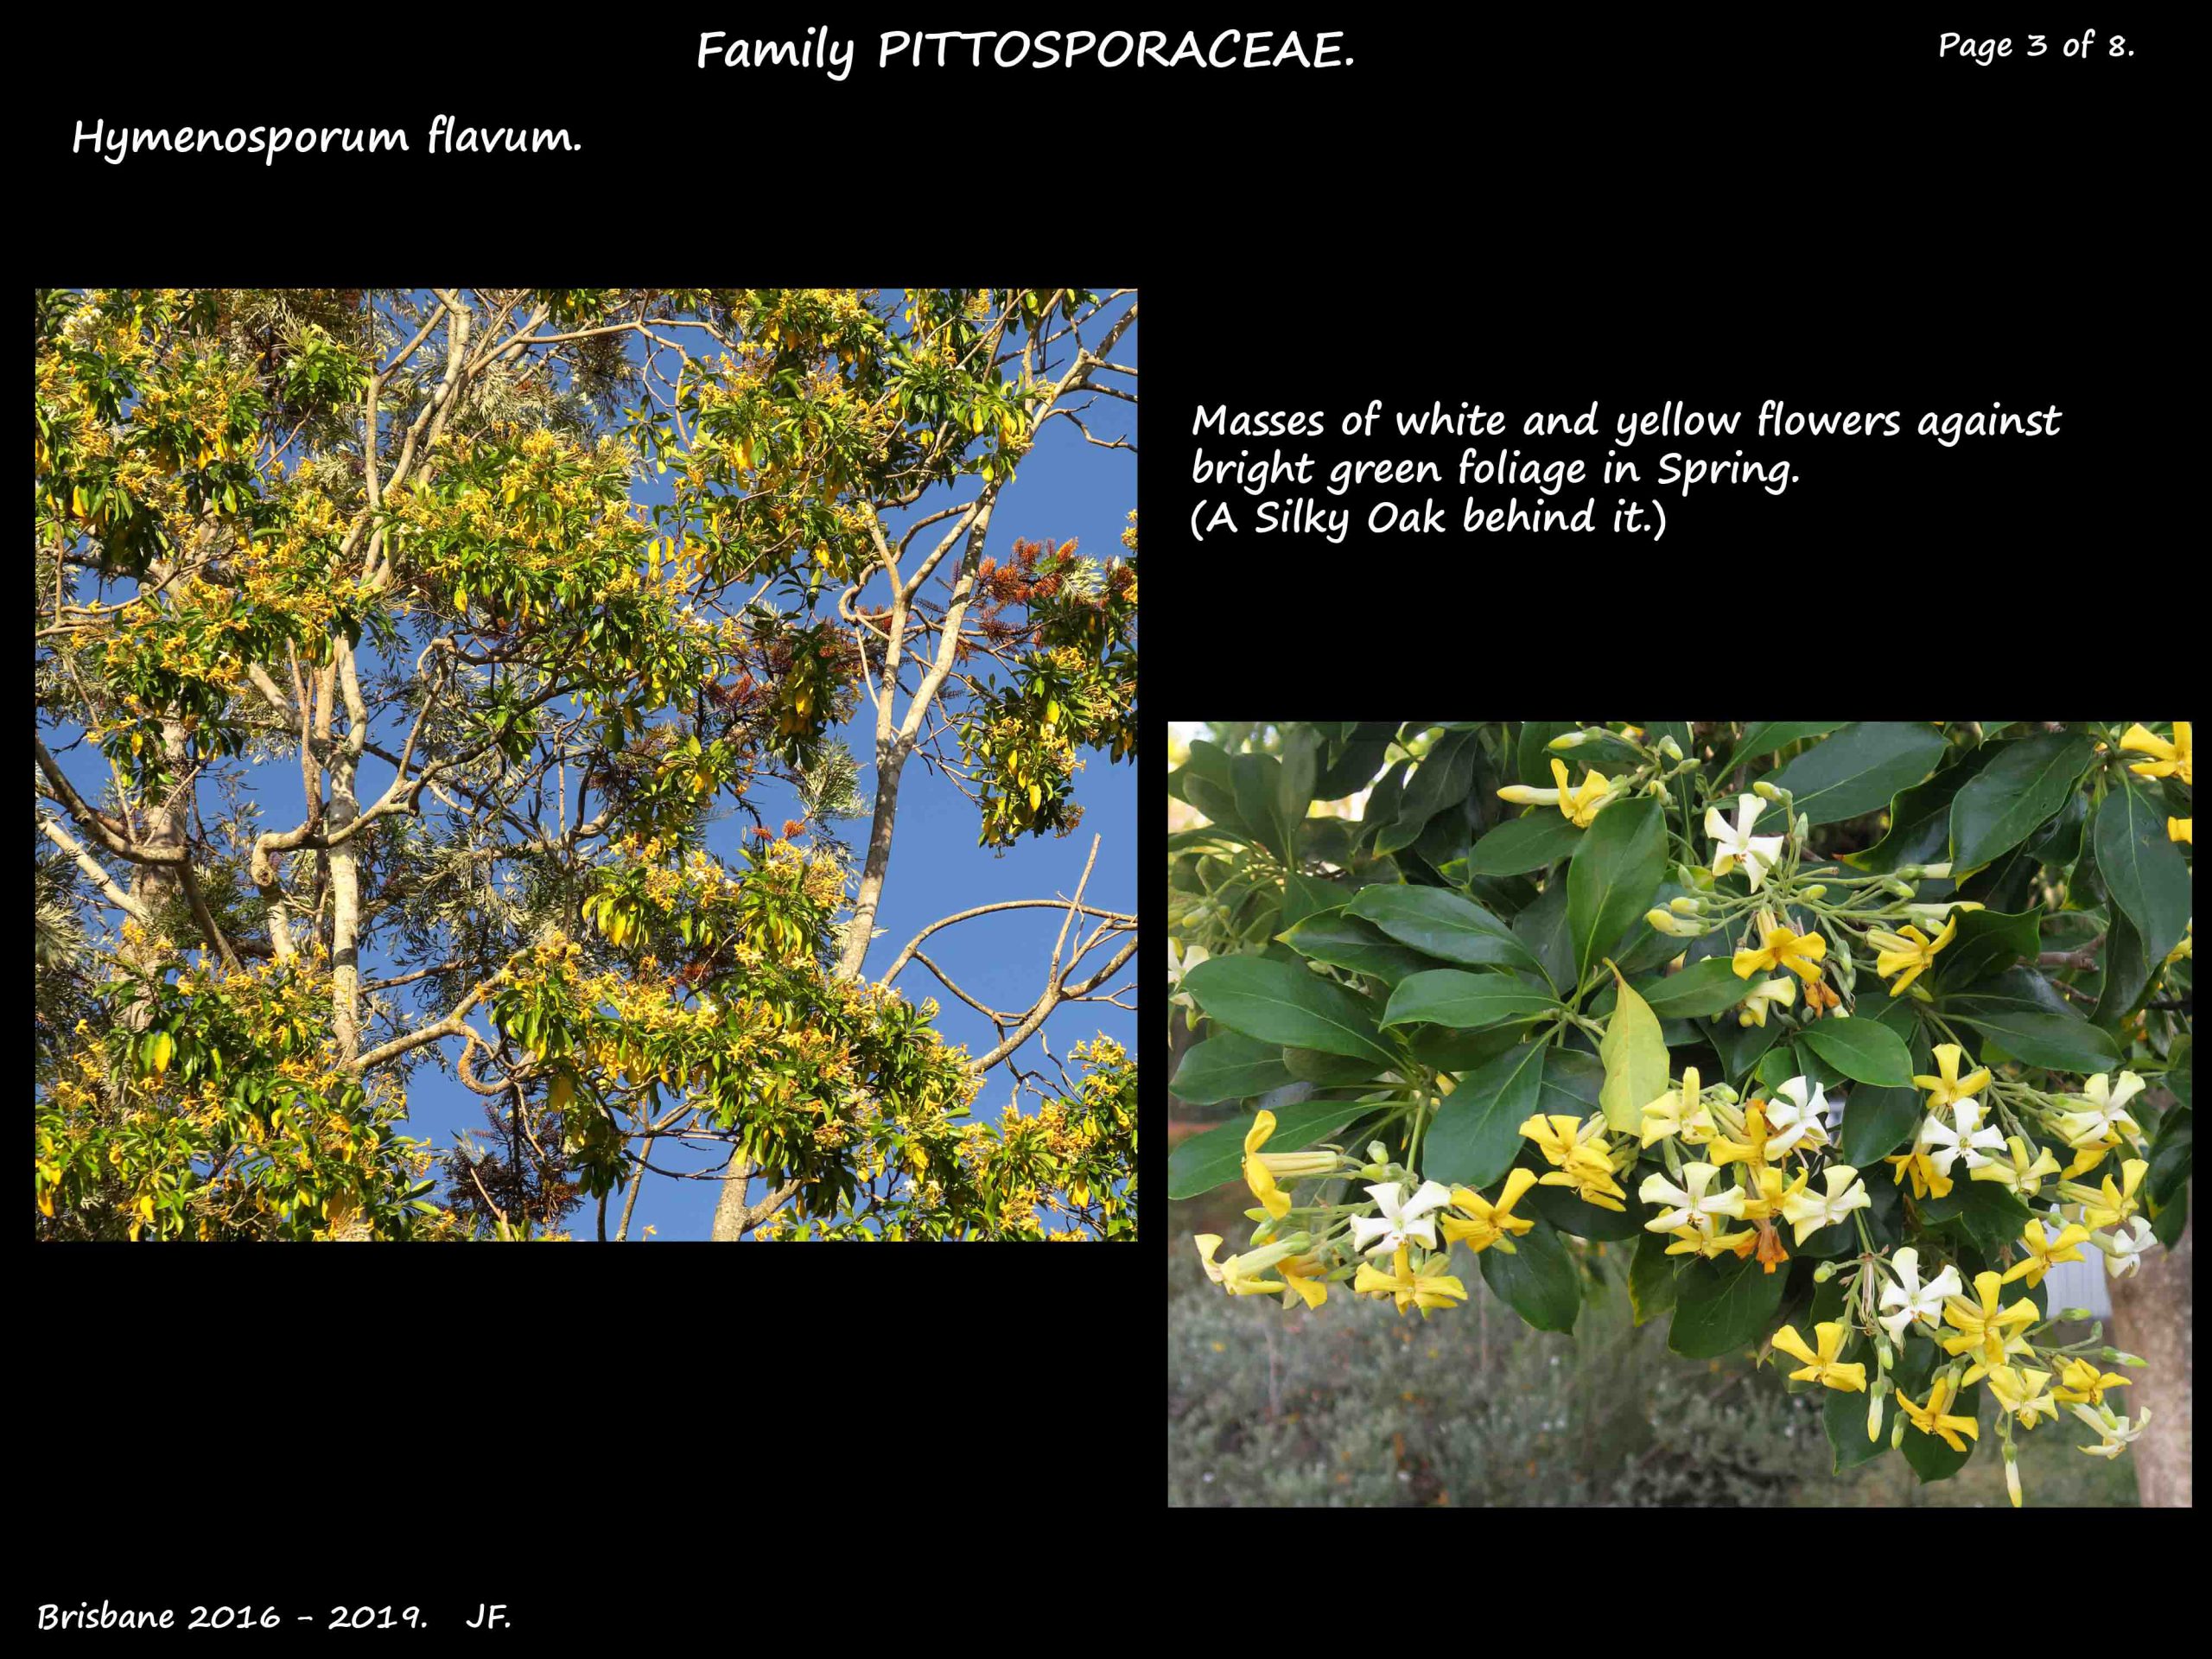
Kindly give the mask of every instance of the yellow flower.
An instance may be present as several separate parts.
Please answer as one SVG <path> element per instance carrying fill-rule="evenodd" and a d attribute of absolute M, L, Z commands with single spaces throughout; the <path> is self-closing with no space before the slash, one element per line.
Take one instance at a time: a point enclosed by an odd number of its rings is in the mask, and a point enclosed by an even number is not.
<path fill-rule="evenodd" d="M 1522 1166 L 1509 1170 L 1499 1199 L 1494 1204 L 1467 1187 L 1455 1187 L 1452 1192 L 1451 1206 L 1474 1218 L 1464 1220 L 1448 1214 L 1440 1217 L 1439 1226 L 1447 1242 L 1465 1242 L 1477 1254 L 1493 1244 L 1508 1254 L 1516 1253 L 1510 1235 L 1525 1234 L 1533 1228 L 1534 1220 L 1510 1214 L 1516 1204 L 1538 1181 L 1535 1173 Z"/>
<path fill-rule="evenodd" d="M 1897 1396 L 1899 1407 L 1921 1433 L 1941 1436 L 1953 1450 L 1962 1452 L 1967 1450 L 1959 1435 L 1978 1439 L 1978 1424 L 1973 1417 L 1946 1414 L 1945 1408 L 1953 1400 L 1953 1388 L 1948 1377 L 1941 1377 L 1934 1381 L 1925 1406 L 1916 1405 L 1900 1390 Z"/>
<path fill-rule="evenodd" d="M 1232 1296 L 1281 1292 L 1288 1287 L 1280 1281 L 1256 1276 L 1291 1253 L 1279 1246 L 1256 1253 L 1252 1257 L 1233 1256 L 1217 1264 L 1213 1258 L 1223 1240 L 1219 1235 L 1195 1235 L 1196 1243 L 1207 1275 Z"/>
<path fill-rule="evenodd" d="M 1285 1307 L 1302 1299 L 1309 1308 L 1318 1307 L 1325 1300 L 1327 1287 L 1321 1276 L 1325 1265 L 1310 1255 L 1286 1258 L 1276 1268 L 1287 1286 L 1283 1299 Z"/>
<path fill-rule="evenodd" d="M 2129 1159 L 2121 1165 L 2123 1185 L 2116 1187 L 2109 1173 L 2103 1179 L 2101 1192 L 2094 1192 L 2084 1187 L 2060 1188 L 2066 1197 L 2084 1205 L 2081 1220 L 2092 1229 L 2113 1226 L 2133 1215 L 2138 1208 L 2136 1192 L 2148 1167 L 2146 1160 Z"/>
<path fill-rule="evenodd" d="M 1754 918 L 1761 944 L 1756 949 L 1738 950 L 1731 962 L 1737 977 L 1748 978 L 1764 969 L 1789 969 L 1808 982 L 1821 978 L 1819 963 L 1826 950 L 1826 938 L 1817 932 L 1802 936 L 1785 925 L 1777 922 L 1770 912 L 1762 909 Z"/>
<path fill-rule="evenodd" d="M 1393 1271 L 1386 1274 L 1369 1262 L 1360 1264 L 1353 1286 L 1356 1294 L 1393 1296 L 1401 1316 L 1409 1306 L 1420 1307 L 1425 1319 L 1431 1307 L 1448 1306 L 1466 1299 L 1467 1292 L 1457 1276 L 1427 1272 L 1427 1262 L 1418 1271 L 1409 1264 L 1408 1246 L 1401 1244 L 1394 1253 Z"/>
<path fill-rule="evenodd" d="M 2094 1364 L 2083 1357 L 2069 1360 L 2062 1370 L 2056 1398 L 2065 1403 L 2101 1404 L 2106 1389 L 2132 1385 L 2132 1379 L 2114 1373 L 2100 1373 Z"/>
<path fill-rule="evenodd" d="M 1985 1270 L 1974 1279 L 1979 1301 L 1955 1295 L 1946 1297 L 1944 1318 L 1960 1334 L 1942 1339 L 1941 1345 L 1953 1357 L 1973 1353 L 1976 1360 L 1965 1375 L 1964 1383 L 1971 1385 L 1990 1367 L 2005 1363 L 2008 1355 L 2030 1350 L 2023 1331 L 2038 1318 L 2034 1302 L 2024 1297 L 2007 1307 L 1999 1307 L 2002 1281 L 1994 1270 Z"/>
<path fill-rule="evenodd" d="M 1563 761 L 1554 756 L 1549 763 L 1560 792 L 1559 804 L 1561 812 L 1579 827 L 1587 828 L 1612 791 L 1612 781 L 1593 769 L 1587 772 L 1581 784 L 1569 788 L 1567 769 Z"/>
<path fill-rule="evenodd" d="M 1939 1075 L 1915 1075 L 1913 1081 L 1916 1086 L 1930 1093 L 1928 1108 L 1932 1110 L 1977 1096 L 1991 1081 L 1991 1072 L 1985 1067 L 1978 1067 L 1962 1078 L 1958 1071 L 1965 1052 L 1959 1044 L 1948 1043 L 1937 1046 L 1933 1052 Z"/>
<path fill-rule="evenodd" d="M 2193 845 L 2191 832 L 2193 819 L 2170 817 L 2168 820 L 2168 830 L 2170 840 Z"/>
<path fill-rule="evenodd" d="M 1701 1145 L 1711 1140 L 1717 1131 L 1709 1109 L 1700 1099 L 1700 1074 L 1694 1067 L 1685 1068 L 1681 1084 L 1643 1108 L 1640 1128 L 1642 1146 L 1648 1147 L 1658 1140 L 1677 1136 L 1688 1145 Z"/>
<path fill-rule="evenodd" d="M 2120 742 L 2122 749 L 2149 753 L 2156 758 L 2153 761 L 2133 765 L 2129 769 L 2137 775 L 2150 778 L 2177 777 L 2183 784 L 2193 785 L 2191 766 L 2190 722 L 2175 721 L 2173 741 L 2159 739 L 2138 722 L 2131 726 Z"/>
<path fill-rule="evenodd" d="M 2044 1176 L 2059 1174 L 2059 1166 L 2048 1147 L 2037 1147 L 2031 1161 L 2027 1143 L 2021 1135 L 2008 1137 L 2009 1159 L 1992 1158 L 1971 1169 L 1971 1180 L 1996 1182 L 2026 1198 L 2038 1193 Z"/>
<path fill-rule="evenodd" d="M 1738 1021 L 1744 1027 L 1764 1027 L 1770 1002 L 1786 1007 L 1793 1005 L 1796 995 L 1796 982 L 1788 977 L 1778 976 L 1764 980 L 1751 987 L 1741 1006 Z"/>
<path fill-rule="evenodd" d="M 1894 933 L 1881 930 L 1870 930 L 1866 938 L 1878 949 L 1877 972 L 1882 978 L 1900 975 L 1888 994 L 1893 997 L 1903 992 L 1932 963 L 1935 955 L 1952 941 L 1959 923 L 1955 915 L 1948 919 L 1939 934 L 1932 941 L 1916 926 L 1909 925 Z"/>
<path fill-rule="evenodd" d="M 1771 1346 L 1803 1362 L 1803 1368 L 1791 1373 L 1792 1381 L 1817 1382 L 1839 1391 L 1864 1391 L 1866 1387 L 1864 1363 L 1838 1363 L 1837 1359 L 1847 1332 L 1843 1324 L 1825 1322 L 1816 1325 L 1817 1353 L 1808 1346 L 1791 1325 L 1785 1325 L 1773 1336 Z"/>
<path fill-rule="evenodd" d="M 1755 1098 L 1747 1103 L 1743 1113 L 1745 1138 L 1740 1141 L 1721 1133 L 1713 1136 L 1707 1152 L 1708 1160 L 1718 1167 L 1742 1161 L 1756 1171 L 1767 1167 L 1766 1147 L 1770 1132 L 1764 1109 L 1765 1102 Z"/>
<path fill-rule="evenodd" d="M 1272 1135 L 1277 1122 L 1273 1114 L 1263 1110 L 1257 1114 L 1244 1142 L 1243 1174 L 1249 1186 L 1271 1217 L 1279 1219 L 1292 1208 L 1291 1196 L 1276 1184 L 1276 1175 L 1296 1177 L 1322 1173 L 1336 1167 L 1336 1154 L 1325 1152 L 1263 1154 L 1257 1150 Z"/>
<path fill-rule="evenodd" d="M 2027 1253 L 2024 1259 L 2012 1267 L 2003 1276 L 2003 1283 L 2024 1277 L 2031 1288 L 2039 1284 L 2050 1268 L 2058 1262 L 2084 1261 L 2078 1247 L 2090 1239 L 2088 1230 L 2075 1224 L 2067 1224 L 2055 1239 L 2049 1236 L 2041 1221 L 2030 1221 L 2023 1232 L 2022 1243 Z"/>
<path fill-rule="evenodd" d="M 1988 1375 L 1991 1389 L 2005 1409 L 2018 1418 L 2024 1428 L 2031 1428 L 2045 1417 L 2056 1421 L 2059 1414 L 2057 1402 L 2042 1389 L 2051 1374 L 2041 1370 L 2001 1366 L 1992 1368 Z"/>

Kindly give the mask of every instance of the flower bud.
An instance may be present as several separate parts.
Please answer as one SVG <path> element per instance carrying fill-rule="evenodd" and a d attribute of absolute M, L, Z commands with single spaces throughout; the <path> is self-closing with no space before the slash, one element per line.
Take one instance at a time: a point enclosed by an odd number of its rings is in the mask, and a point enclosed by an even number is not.
<path fill-rule="evenodd" d="M 1761 779 L 1752 784 L 1752 792 L 1760 798 L 1770 802 L 1778 801 L 1783 798 L 1783 793 L 1766 779 Z"/>
<path fill-rule="evenodd" d="M 1573 749 L 1596 738 L 1611 735 L 1606 732 L 1585 728 L 1562 734 L 1549 741 L 1547 747 L 1554 751 L 1566 751 Z"/>
<path fill-rule="evenodd" d="M 1870 1392 L 1868 1415 L 1868 1437 L 1870 1443 L 1878 1440 L 1883 1417 L 1883 1388 L 1878 1383 Z"/>
<path fill-rule="evenodd" d="M 1526 804 L 1555 803 L 1558 796 L 1557 789 L 1542 789 L 1523 785 L 1514 785 L 1500 788 L 1497 792 L 1500 798 L 1511 804 Z"/>
<path fill-rule="evenodd" d="M 2009 1445 L 2003 1448 L 2006 1485 L 2012 1506 L 2017 1509 L 2023 1505 L 2021 1487 L 2012 1448 Z"/>
<path fill-rule="evenodd" d="M 1825 896 L 1826 888 L 1824 885 L 1815 884 L 1803 889 L 1801 897 L 1808 902 L 1816 900 Z"/>
<path fill-rule="evenodd" d="M 2086 1321 L 2094 1318 L 2093 1310 L 2082 1307 L 2070 1307 L 2060 1310 L 2053 1318 L 2062 1321 Z"/>
<path fill-rule="evenodd" d="M 1891 1449 L 1896 1450 L 1901 1446 L 1907 1419 L 1901 1412 L 1896 1419 L 1892 1431 L 1891 1441 Z"/>
<path fill-rule="evenodd" d="M 1934 864 L 1913 864 L 1898 867 L 1893 874 L 1908 880 L 1917 880 L 1923 879 L 1942 879 L 1948 877 L 1952 868 L 1948 861 Z"/>
<path fill-rule="evenodd" d="M 1832 1262 L 1822 1262 L 1815 1269 L 1813 1275 L 1814 1281 L 1816 1284 L 1824 1284 L 1833 1278 L 1835 1271 L 1835 1264 Z"/>
<path fill-rule="evenodd" d="M 1915 896 L 1916 890 L 1911 884 L 1895 876 L 1885 876 L 1878 885 L 1885 891 L 1895 896 L 1909 899 Z"/>
<path fill-rule="evenodd" d="M 1809 837 L 1809 815 L 1801 813 L 1796 817 L 1793 832 L 1796 840 L 1802 843 L 1807 842 Z"/>
<path fill-rule="evenodd" d="M 1702 905 L 1700 900 L 1693 896 L 1680 896 L 1670 900 L 1668 907 L 1676 914 L 1682 916 L 1694 916 L 1701 913 Z"/>
<path fill-rule="evenodd" d="M 1885 1334 L 1876 1337 L 1876 1349 L 1878 1353 L 1880 1370 L 1885 1373 L 1894 1364 L 1894 1351 Z"/>
<path fill-rule="evenodd" d="M 2139 1357 L 2107 1347 L 2101 1351 L 2101 1356 L 2105 1360 L 2133 1368 L 2142 1368 L 2147 1366 L 2147 1361 Z"/>
<path fill-rule="evenodd" d="M 1683 754 L 1676 741 L 1669 734 L 1661 737 L 1656 747 L 1659 752 L 1671 760 L 1680 762 L 1683 758 Z"/>

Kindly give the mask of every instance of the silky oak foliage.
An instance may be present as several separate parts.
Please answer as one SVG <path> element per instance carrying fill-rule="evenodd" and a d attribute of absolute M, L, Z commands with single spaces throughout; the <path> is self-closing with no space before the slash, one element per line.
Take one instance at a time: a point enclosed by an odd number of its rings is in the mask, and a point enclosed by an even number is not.
<path fill-rule="evenodd" d="M 967 1117 L 982 1074 L 933 1027 L 936 1008 L 858 973 L 890 836 L 880 823 L 857 901 L 837 819 L 864 812 L 856 759 L 831 730 L 942 646 L 940 736 L 987 725 L 1134 751 L 1135 560 L 1011 555 L 1036 580 L 986 595 L 988 510 L 1048 419 L 1104 368 L 1126 298 L 1060 290 L 39 290 L 35 492 L 39 631 L 37 1220 L 45 1238 L 556 1237 L 573 1205 L 636 1191 L 655 1141 L 695 1137 L 779 1194 L 757 1217 L 794 1236 L 991 1236 L 1133 1232 L 1135 1129 L 1110 1110 L 1126 1059 L 1102 1039 L 1039 1109 L 980 1135 Z M 938 753 L 944 775 L 978 802 L 987 842 L 1070 828 L 1080 812 L 1058 785 L 1009 815 L 1002 764 Z M 482 1098 L 493 1141 L 436 1148 L 404 1135 L 410 1076 L 429 1064 Z M 899 572 L 888 516 L 961 487 L 957 537 L 925 569 Z M 750 817 L 753 843 L 734 860 L 708 851 L 710 823 Z M 989 662 L 1048 690 L 1011 704 L 979 671 Z M 289 775 L 303 785 L 303 811 L 270 784 Z M 764 784 L 797 808 L 763 815 Z"/>
<path fill-rule="evenodd" d="M 2042 1283 L 2054 1263 L 2097 1259 L 2124 1277 L 2185 1228 L 2191 1158 L 2190 730 L 2185 722 L 1528 722 L 1218 724 L 1189 747 L 1170 790 L 1204 817 L 1170 837 L 1170 994 L 1204 1032 L 1170 1086 L 1187 1101 L 1255 1104 L 1174 1153 L 1171 1198 L 1241 1179 L 1258 1202 L 1243 1249 L 1199 1237 L 1205 1273 L 1229 1294 L 1320 1309 L 1332 1293 L 1382 1297 L 1429 1318 L 1467 1300 L 1463 1248 L 1495 1296 L 1537 1329 L 1571 1329 L 1589 1275 L 1624 1275 L 1637 1321 L 1666 1317 L 1677 1353 L 1779 1355 L 1791 1386 L 1819 1389 L 1839 1471 L 1897 1448 L 1923 1481 L 1953 1474 L 1976 1449 L 1980 1389 L 1993 1391 L 2010 1495 L 2020 1504 L 2015 1436 L 2063 1422 L 2092 1456 L 2117 1457 L 2150 1421 L 2116 1404 L 2139 1359 L 2106 1346 L 2084 1311 L 2050 1309 Z"/>

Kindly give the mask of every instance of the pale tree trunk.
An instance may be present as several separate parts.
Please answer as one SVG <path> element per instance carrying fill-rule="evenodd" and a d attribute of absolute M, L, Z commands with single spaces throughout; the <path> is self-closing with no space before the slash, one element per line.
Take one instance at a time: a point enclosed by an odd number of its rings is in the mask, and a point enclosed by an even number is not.
<path fill-rule="evenodd" d="M 2125 1368 L 2133 1385 L 2124 1392 L 2121 1409 L 2133 1418 L 2149 1408 L 2153 1421 L 2126 1453 L 2135 1464 L 2141 1503 L 2147 1507 L 2191 1507 L 2192 1235 L 2186 1230 L 2172 1251 L 2152 1253 L 2133 1275 L 2111 1281 L 2113 1345 L 2148 1362 L 2144 1369 Z"/>

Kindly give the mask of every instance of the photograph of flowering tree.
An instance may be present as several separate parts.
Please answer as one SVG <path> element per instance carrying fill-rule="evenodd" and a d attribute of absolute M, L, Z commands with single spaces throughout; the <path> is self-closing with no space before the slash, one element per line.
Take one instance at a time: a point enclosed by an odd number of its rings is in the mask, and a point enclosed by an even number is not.
<path fill-rule="evenodd" d="M 1133 289 L 38 289 L 35 514 L 36 1234 L 48 1240 L 1128 1240 L 1136 1233 L 1135 1066 L 1137 297 Z"/>
<path fill-rule="evenodd" d="M 1170 1374 L 1170 1498 L 1180 1503 L 2190 1506 L 2193 774 L 2190 721 L 1849 721 L 1169 722 Z"/>

